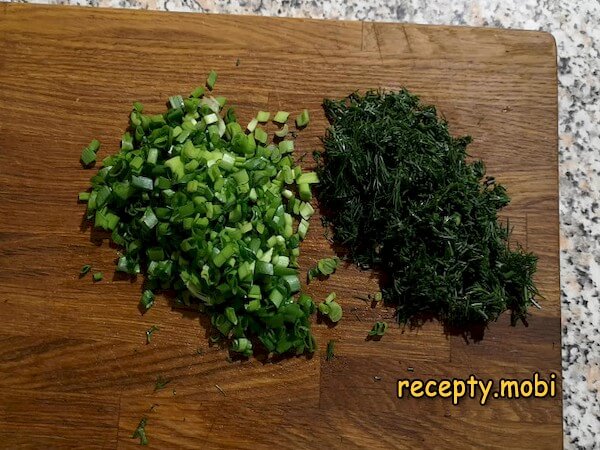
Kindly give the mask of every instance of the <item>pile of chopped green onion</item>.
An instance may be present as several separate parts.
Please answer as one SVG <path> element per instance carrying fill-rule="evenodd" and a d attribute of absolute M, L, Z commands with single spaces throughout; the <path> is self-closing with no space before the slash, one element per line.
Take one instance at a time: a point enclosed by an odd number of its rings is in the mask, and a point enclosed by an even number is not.
<path fill-rule="evenodd" d="M 97 227 L 109 231 L 114 242 L 122 247 L 122 256 L 118 259 L 117 270 L 134 275 L 144 270 L 147 279 L 140 303 L 145 310 L 153 305 L 155 291 L 174 290 L 178 304 L 195 305 L 210 315 L 215 334 L 214 340 L 229 339 L 231 351 L 250 356 L 259 344 L 269 353 L 281 354 L 291 352 L 298 354 L 314 351 L 315 341 L 310 329 L 310 317 L 315 311 L 315 304 L 309 296 L 303 294 L 297 301 L 292 297 L 301 290 L 298 269 L 299 244 L 306 236 L 313 211 L 310 185 L 319 182 L 315 172 L 303 173 L 293 160 L 294 141 L 286 140 L 288 112 L 279 111 L 272 120 L 281 125 L 278 144 L 267 144 L 268 134 L 258 123 L 268 121 L 270 114 L 262 112 L 250 122 L 247 131 L 238 123 L 232 108 L 224 112 L 225 98 L 206 95 L 203 88 L 198 88 L 187 98 L 178 95 L 169 98 L 169 109 L 163 114 L 145 114 L 143 106 L 136 102 L 130 116 L 130 130 L 123 135 L 119 152 L 104 159 L 101 167 L 91 180 L 92 190 L 80 194 L 80 200 L 87 202 L 87 216 Z M 83 152 L 82 161 L 86 166 L 93 162 L 99 144 L 95 141 Z M 308 124 L 308 113 L 304 110 L 297 120 L 298 127 Z M 211 91 L 216 80 L 216 73 L 211 72 L 206 85 Z"/>

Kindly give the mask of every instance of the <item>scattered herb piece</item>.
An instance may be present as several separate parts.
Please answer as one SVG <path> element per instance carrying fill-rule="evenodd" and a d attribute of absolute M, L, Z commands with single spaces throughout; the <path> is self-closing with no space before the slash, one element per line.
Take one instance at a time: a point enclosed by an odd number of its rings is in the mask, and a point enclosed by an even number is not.
<path fill-rule="evenodd" d="M 256 120 L 259 122 L 263 123 L 268 121 L 270 117 L 270 112 L 263 111 L 259 111 L 256 116 Z"/>
<path fill-rule="evenodd" d="M 236 64 L 235 64 L 237 68 L 240 64 L 240 58 L 238 57 L 236 61 Z"/>
<path fill-rule="evenodd" d="M 209 74 L 207 78 L 206 85 L 210 91 L 212 91 L 217 80 L 218 75 L 217 74 L 213 69 Z"/>
<path fill-rule="evenodd" d="M 330 339 L 327 345 L 326 356 L 326 360 L 329 361 L 333 360 L 334 356 L 335 356 L 334 353 L 335 341 Z"/>
<path fill-rule="evenodd" d="M 78 200 L 82 202 L 86 202 L 88 201 L 90 197 L 90 193 L 88 192 L 80 192 L 78 195 Z"/>
<path fill-rule="evenodd" d="M 285 124 L 283 123 L 287 122 L 289 116 L 289 112 L 282 111 L 278 111 L 275 115 L 273 119 L 273 121 L 280 124 Z"/>
<path fill-rule="evenodd" d="M 274 133 L 277 137 L 282 138 L 283 138 L 288 134 L 289 128 L 287 124 L 284 124 L 282 128 L 278 130 Z"/>
<path fill-rule="evenodd" d="M 151 339 L 153 334 L 155 331 L 159 331 L 160 329 L 158 326 L 154 325 L 152 325 L 146 332 L 146 343 L 149 344 L 151 343 Z"/>
<path fill-rule="evenodd" d="M 154 293 L 150 290 L 144 290 L 141 297 L 140 302 L 140 304 L 145 312 L 147 310 L 149 309 L 153 306 L 155 297 Z"/>
<path fill-rule="evenodd" d="M 368 334 L 368 336 L 378 336 L 380 337 L 384 335 L 389 325 L 385 322 L 381 322 L 377 321 L 373 326 L 371 330 Z"/>
<path fill-rule="evenodd" d="M 307 274 L 308 278 L 308 282 L 312 281 L 315 278 L 320 276 L 327 277 L 335 272 L 341 260 L 337 257 L 331 258 L 324 258 L 318 261 L 316 266 L 309 269 Z"/>
<path fill-rule="evenodd" d="M 320 303 L 318 307 L 319 312 L 324 316 L 327 316 L 331 322 L 336 323 L 342 318 L 343 311 L 341 307 L 335 300 L 336 296 L 335 292 L 331 292 L 327 297 L 324 302 Z"/>
<path fill-rule="evenodd" d="M 97 272 L 93 274 L 93 280 L 94 282 L 98 282 L 102 280 L 103 278 L 103 273 L 101 272 Z"/>
<path fill-rule="evenodd" d="M 148 444 L 148 441 L 145 430 L 147 419 L 146 417 L 143 417 L 140 421 L 137 427 L 132 436 L 132 440 L 133 439 L 139 438 L 140 442 L 139 441 L 140 445 L 144 445 L 144 446 Z"/>
<path fill-rule="evenodd" d="M 309 118 L 309 113 L 307 109 L 304 109 L 301 114 L 297 116 L 295 121 L 298 128 L 302 128 L 308 125 L 310 119 Z"/>
<path fill-rule="evenodd" d="M 88 264 L 84 264 L 80 270 L 79 276 L 80 278 L 84 276 L 89 273 L 92 268 L 92 266 Z"/>
<path fill-rule="evenodd" d="M 468 137 L 454 138 L 449 132 L 447 123 L 438 117 L 435 107 L 422 105 L 417 97 L 402 89 L 398 92 L 368 92 L 364 95 L 355 93 L 342 100 L 325 100 L 323 106 L 331 125 L 324 139 L 324 153 L 316 155 L 320 185 L 318 193 L 321 206 L 333 226 L 335 242 L 347 247 L 349 260 L 364 268 L 378 268 L 387 274 L 382 292 L 384 302 L 396 306 L 398 321 L 419 321 L 425 314 L 434 314 L 446 324 L 457 325 L 495 320 L 506 310 L 511 310 L 513 319 L 524 319 L 538 292 L 532 280 L 538 258 L 519 247 L 511 248 L 508 243 L 510 229 L 499 222 L 497 212 L 510 202 L 506 189 L 491 177 L 486 177 L 483 161 L 467 161 Z"/>
<path fill-rule="evenodd" d="M 171 381 L 170 379 L 166 379 L 159 375 L 156 380 L 155 385 L 154 391 L 157 391 L 165 388 Z"/>

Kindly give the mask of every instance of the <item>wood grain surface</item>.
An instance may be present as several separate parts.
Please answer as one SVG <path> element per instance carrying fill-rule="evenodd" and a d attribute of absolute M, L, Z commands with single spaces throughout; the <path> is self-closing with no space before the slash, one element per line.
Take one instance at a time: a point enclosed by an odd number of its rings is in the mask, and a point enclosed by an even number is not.
<path fill-rule="evenodd" d="M 443 399 L 397 399 L 396 382 L 398 378 L 501 377 L 531 378 L 533 371 L 561 376 L 557 188 L 557 97 L 555 44 L 550 34 L 506 30 L 125 11 L 0 4 L 0 448 L 136 448 L 139 442 L 130 438 L 142 415 L 148 418 L 146 428 L 151 448 L 558 448 L 562 445 L 561 394 L 552 399 L 491 400 L 486 407 L 466 398 L 457 407 Z M 377 88 L 395 89 L 405 86 L 440 108 L 455 134 L 473 135 L 472 155 L 483 157 L 490 173 L 507 186 L 513 201 L 504 213 L 515 227 L 514 238 L 540 257 L 537 282 L 544 296 L 541 310 L 532 310 L 528 325 L 510 326 L 507 314 L 488 328 L 480 341 L 445 331 L 435 320 L 413 330 L 394 325 L 391 310 L 370 306 L 352 296 L 377 291 L 377 276 L 346 266 L 325 282 L 311 284 L 308 290 L 317 300 L 336 290 L 345 316 L 335 328 L 314 324 L 320 350 L 311 358 L 298 357 L 277 361 L 227 361 L 227 351 L 208 345 L 206 319 L 191 311 L 172 308 L 164 297 L 142 318 L 137 308 L 142 279 L 132 282 L 113 275 L 116 248 L 92 239 L 82 220 L 84 207 L 76 202 L 77 193 L 87 187 L 92 171 L 81 170 L 80 151 L 93 137 L 102 140 L 101 157 L 116 151 L 133 101 L 142 101 L 150 111 L 161 112 L 168 95 L 191 92 L 212 68 L 220 73 L 216 91 L 237 105 L 242 122 L 250 119 L 256 110 L 310 110 L 312 124 L 298 136 L 297 149 L 309 153 L 322 146 L 319 139 L 327 125 L 320 106 L 323 97 L 340 97 L 358 89 Z M 318 215 L 312 218 L 310 237 L 302 246 L 302 270 L 333 252 L 323 235 Z M 364 340 L 374 320 L 390 321 L 390 332 L 379 342 Z M 86 263 L 105 273 L 105 280 L 78 279 L 79 268 Z M 329 339 L 336 339 L 336 359 L 325 361 L 325 346 Z M 145 342 L 145 332 L 153 323 L 160 327 L 149 346 Z M 166 389 L 153 392 L 157 376 L 172 379 Z"/>

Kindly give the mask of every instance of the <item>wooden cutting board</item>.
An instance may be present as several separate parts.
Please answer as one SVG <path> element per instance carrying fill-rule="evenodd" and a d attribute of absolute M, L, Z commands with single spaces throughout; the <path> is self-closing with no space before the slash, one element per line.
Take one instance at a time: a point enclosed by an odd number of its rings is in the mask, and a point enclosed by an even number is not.
<path fill-rule="evenodd" d="M 535 32 L 393 24 L 143 12 L 0 4 L 0 446 L 4 448 L 137 448 L 131 435 L 143 415 L 149 419 L 146 428 L 151 448 L 484 448 L 559 448 L 562 442 L 561 393 L 552 399 L 490 400 L 486 407 L 468 398 L 453 407 L 448 399 L 396 399 L 398 378 L 438 379 L 474 375 L 485 379 L 530 378 L 536 370 L 544 377 L 561 373 L 557 185 L 557 95 L 555 42 L 549 34 Z M 433 320 L 414 330 L 393 325 L 380 343 L 364 340 L 375 320 L 392 320 L 392 312 L 354 298 L 377 290 L 376 276 L 347 266 L 326 282 L 311 284 L 308 292 L 318 299 L 335 290 L 344 310 L 344 318 L 335 328 L 314 324 L 320 348 L 313 358 L 299 357 L 278 361 L 227 362 L 227 352 L 207 344 L 207 320 L 194 312 L 171 308 L 163 297 L 143 318 L 137 308 L 142 280 L 131 282 L 113 274 L 116 248 L 90 238 L 76 194 L 87 187 L 92 171 L 81 170 L 80 151 L 93 137 L 103 141 L 101 157 L 116 151 L 133 101 L 142 101 L 150 111 L 161 112 L 168 95 L 191 92 L 212 68 L 220 73 L 216 91 L 238 106 L 238 115 L 246 122 L 258 110 L 310 110 L 312 124 L 298 136 L 297 149 L 311 154 L 327 126 L 320 104 L 323 97 L 341 97 L 357 89 L 378 88 L 395 89 L 405 86 L 440 108 L 455 134 L 470 134 L 475 139 L 470 152 L 485 159 L 490 173 L 507 186 L 513 202 L 504 214 L 514 227 L 514 238 L 539 256 L 538 285 L 545 298 L 541 310 L 533 309 L 528 325 L 509 326 L 508 314 L 489 327 L 479 342 L 446 330 Z M 312 218 L 310 238 L 302 246 L 302 269 L 312 266 L 318 258 L 334 254 L 322 233 L 318 216 Z M 102 283 L 77 278 L 80 267 L 88 262 L 106 275 Z M 337 340 L 334 361 L 324 360 L 327 340 Z M 172 380 L 165 390 L 152 392 L 158 375 Z M 145 342 L 145 332 L 152 324 L 160 327 L 149 346 Z"/>

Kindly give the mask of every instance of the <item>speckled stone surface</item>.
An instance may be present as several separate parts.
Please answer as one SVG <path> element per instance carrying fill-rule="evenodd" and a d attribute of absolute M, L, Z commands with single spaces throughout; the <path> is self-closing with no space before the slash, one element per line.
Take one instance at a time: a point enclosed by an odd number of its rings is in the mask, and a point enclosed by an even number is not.
<path fill-rule="evenodd" d="M 600 449 L 600 220 L 597 215 L 600 211 L 600 0 L 348 0 L 238 0 L 97 0 L 49 1 L 39 0 L 38 3 L 60 3 L 90 6 L 155 9 L 174 11 L 189 11 L 355 20 L 386 21 L 485 26 L 551 31 L 556 39 L 559 59 L 559 88 L 561 272 L 563 341 L 564 441 L 565 448 Z"/>

